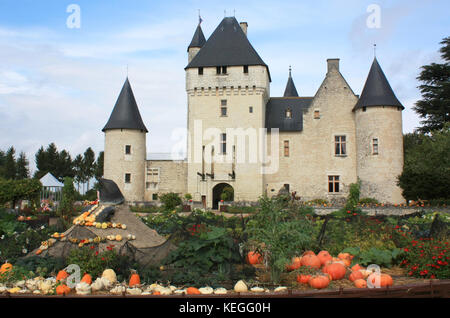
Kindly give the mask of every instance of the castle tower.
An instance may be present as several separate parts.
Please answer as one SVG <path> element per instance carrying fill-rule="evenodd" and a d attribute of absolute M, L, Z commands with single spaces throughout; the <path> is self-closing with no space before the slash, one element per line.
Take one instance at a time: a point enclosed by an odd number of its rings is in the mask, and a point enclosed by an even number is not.
<path fill-rule="evenodd" d="M 195 56 L 200 50 L 206 42 L 204 35 L 201 28 L 200 23 L 199 23 L 197 27 L 193 37 L 190 44 L 189 45 L 187 50 L 188 52 L 188 63 L 190 63 Z"/>
<path fill-rule="evenodd" d="M 404 108 L 395 95 L 389 83 L 376 58 L 375 57 L 361 95 L 353 110 L 355 114 L 356 128 L 357 158 L 357 175 L 361 181 L 361 197 L 372 197 L 381 202 L 396 203 L 405 202 L 397 183 L 397 178 L 403 171 L 403 145 L 402 122 L 402 112 Z"/>
<path fill-rule="evenodd" d="M 148 132 L 143 122 L 128 79 L 127 77 L 108 121 L 102 130 L 105 134 L 104 163 L 104 178 L 113 180 L 118 186 L 127 201 L 144 201 L 145 181 L 146 143 L 146 133 Z"/>
<path fill-rule="evenodd" d="M 234 200 L 255 201 L 263 192 L 263 179 L 260 162 L 258 158 L 250 163 L 249 156 L 249 137 L 246 142 L 245 146 L 236 144 L 236 138 L 230 130 L 259 134 L 265 123 L 265 109 L 269 96 L 270 73 L 267 66 L 247 39 L 247 23 L 239 24 L 235 17 L 225 17 L 204 44 L 195 41 L 202 30 L 197 26 L 196 34 L 188 49 L 189 55 L 189 62 L 185 69 L 186 73 L 186 89 L 188 97 L 188 128 L 190 139 L 188 143 L 188 192 L 192 194 L 195 201 L 201 201 L 209 208 L 216 208 L 223 186 L 231 186 L 234 190 Z M 247 159 L 240 161 L 238 153 L 245 153 Z M 258 149 L 250 155 L 258 155 Z M 191 51 L 200 47 L 199 52 Z M 197 53 L 191 59 L 191 53 Z"/>

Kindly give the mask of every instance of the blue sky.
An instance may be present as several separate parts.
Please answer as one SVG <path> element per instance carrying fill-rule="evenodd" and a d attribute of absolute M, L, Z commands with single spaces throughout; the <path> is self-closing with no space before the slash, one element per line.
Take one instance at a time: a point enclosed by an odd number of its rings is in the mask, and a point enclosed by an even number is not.
<path fill-rule="evenodd" d="M 147 152 L 171 152 L 173 132 L 186 128 L 186 101 L 184 69 L 187 63 L 186 50 L 197 24 L 199 8 L 203 19 L 202 28 L 207 38 L 225 16 L 236 16 L 237 20 L 249 22 L 248 37 L 260 56 L 269 66 L 272 78 L 271 96 L 281 96 L 286 85 L 289 64 L 293 69 L 293 76 L 297 89 L 302 96 L 313 96 L 324 78 L 327 58 L 340 58 L 342 73 L 356 94 L 360 94 L 373 58 L 373 44 L 377 43 L 377 57 L 397 96 L 407 109 L 403 113 L 403 131 L 409 132 L 419 125 L 419 119 L 411 108 L 420 97 L 416 78 L 422 65 L 440 61 L 439 42 L 450 33 L 450 3 L 446 1 L 278 1 L 205 1 L 45 0 L 1 0 L 0 5 L 0 126 L 0 150 L 14 145 L 18 151 L 25 151 L 33 168 L 34 154 L 40 146 L 55 142 L 59 149 L 68 149 L 73 157 L 90 146 L 97 152 L 103 150 L 103 134 L 101 130 L 108 118 L 125 79 L 127 71 L 144 121 L 149 131 L 147 138 Z M 67 29 L 66 22 L 69 15 L 65 10 L 72 3 L 81 7 L 81 28 Z M 370 13 L 366 10 L 372 3 L 380 6 L 380 28 L 368 28 L 366 22 Z"/>

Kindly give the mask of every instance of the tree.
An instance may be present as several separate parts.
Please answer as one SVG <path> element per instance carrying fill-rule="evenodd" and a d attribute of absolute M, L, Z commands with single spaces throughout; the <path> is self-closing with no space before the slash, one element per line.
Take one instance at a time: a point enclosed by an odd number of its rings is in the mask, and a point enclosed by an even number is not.
<path fill-rule="evenodd" d="M 443 45 L 440 50 L 442 58 L 445 62 L 441 64 L 435 63 L 428 65 L 422 66 L 422 70 L 417 79 L 424 83 L 419 86 L 423 99 L 416 102 L 413 110 L 418 113 L 421 118 L 425 119 L 421 121 L 422 127 L 418 128 L 419 132 L 428 133 L 434 130 L 438 130 L 443 129 L 444 125 L 450 121 L 450 37 L 446 37 L 439 43 Z"/>
<path fill-rule="evenodd" d="M 34 174 L 34 178 L 39 179 L 43 177 L 48 171 L 48 163 L 46 153 L 42 145 L 38 150 L 35 155 L 35 161 L 37 169 L 35 173 Z"/>
<path fill-rule="evenodd" d="M 25 179 L 29 178 L 30 173 L 29 172 L 29 166 L 28 168 L 29 163 L 24 152 L 21 152 L 16 162 L 16 178 L 19 180 Z"/>
<path fill-rule="evenodd" d="M 0 178 L 5 178 L 5 167 L 4 167 L 6 160 L 6 155 L 4 151 L 0 150 Z"/>
<path fill-rule="evenodd" d="M 83 173 L 83 169 L 82 167 L 83 163 L 83 159 L 82 155 L 78 154 L 75 158 L 73 162 L 74 174 L 75 181 L 77 184 L 78 188 L 78 192 L 80 191 L 79 186 L 79 184 L 83 182 L 84 178 Z"/>
<path fill-rule="evenodd" d="M 55 168 L 55 177 L 62 179 L 65 177 L 69 177 L 73 178 L 74 174 L 73 163 L 70 155 L 66 150 L 62 150 L 62 151 L 58 153 L 58 157 L 57 164 Z"/>
<path fill-rule="evenodd" d="M 398 184 L 402 188 L 404 197 L 409 200 L 416 200 L 420 199 L 425 200 L 442 199 L 446 199 L 450 198 L 450 190 L 448 185 L 450 184 L 450 158 L 449 154 L 450 146 L 450 124 L 446 124 L 442 130 L 433 132 L 427 135 L 415 133 L 405 135 L 405 152 L 404 169 L 398 180 Z"/>
<path fill-rule="evenodd" d="M 73 206 L 76 199 L 76 192 L 73 183 L 73 179 L 69 177 L 65 177 L 64 180 L 64 186 L 62 190 L 62 197 L 61 204 L 59 210 L 60 213 L 62 217 L 66 219 L 67 218 L 72 214 L 73 210 Z"/>
<path fill-rule="evenodd" d="M 83 157 L 82 170 L 83 170 L 84 182 L 87 182 L 88 186 L 88 190 L 89 188 L 89 180 L 94 176 L 95 170 L 95 154 L 93 150 L 89 147 L 88 147 L 84 153 Z"/>
<path fill-rule="evenodd" d="M 8 179 L 12 180 L 16 179 L 16 167 L 15 154 L 15 150 L 13 146 L 11 146 L 7 151 L 5 160 L 4 169 L 5 178 Z"/>
<path fill-rule="evenodd" d="M 97 180 L 98 180 L 103 177 L 104 171 L 104 153 L 105 152 L 101 151 L 98 156 L 95 165 L 95 176 Z"/>

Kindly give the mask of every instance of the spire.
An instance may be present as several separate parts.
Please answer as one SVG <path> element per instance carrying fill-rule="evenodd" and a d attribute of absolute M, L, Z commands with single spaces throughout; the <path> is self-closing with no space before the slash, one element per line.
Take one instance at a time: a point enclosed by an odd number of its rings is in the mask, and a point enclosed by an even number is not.
<path fill-rule="evenodd" d="M 191 42 L 188 47 L 188 50 L 193 47 L 202 48 L 206 41 L 205 37 L 203 33 L 200 25 L 202 21 L 201 17 L 199 15 L 199 23 L 197 27 Z"/>
<path fill-rule="evenodd" d="M 298 97 L 298 94 L 294 83 L 291 74 L 291 66 L 289 66 L 289 75 L 287 84 L 285 89 L 284 96 L 285 97 Z"/>
<path fill-rule="evenodd" d="M 108 121 L 104 128 L 101 130 L 104 132 L 110 129 L 131 129 L 148 131 L 143 122 L 135 99 L 132 91 L 131 86 L 127 77 Z"/>
<path fill-rule="evenodd" d="M 358 108 L 372 106 L 391 106 L 400 107 L 404 108 L 400 102 L 395 95 L 384 73 L 375 57 L 367 78 L 366 82 L 360 97 L 353 110 L 355 110 Z"/>

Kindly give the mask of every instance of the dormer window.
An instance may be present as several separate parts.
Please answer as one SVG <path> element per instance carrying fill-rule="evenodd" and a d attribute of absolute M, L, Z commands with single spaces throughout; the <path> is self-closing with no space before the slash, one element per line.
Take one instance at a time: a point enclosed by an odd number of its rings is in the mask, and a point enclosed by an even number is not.
<path fill-rule="evenodd" d="M 244 65 L 243 68 L 243 72 L 244 74 L 248 74 L 249 72 L 249 70 L 248 65 Z"/>
<path fill-rule="evenodd" d="M 203 67 L 199 67 L 198 70 L 198 75 L 203 75 Z"/>
<path fill-rule="evenodd" d="M 287 108 L 285 112 L 285 118 L 290 119 L 292 118 L 292 112 L 290 108 Z"/>
<path fill-rule="evenodd" d="M 223 74 L 227 74 L 227 66 L 217 66 L 216 69 L 216 74 L 218 75 Z"/>

